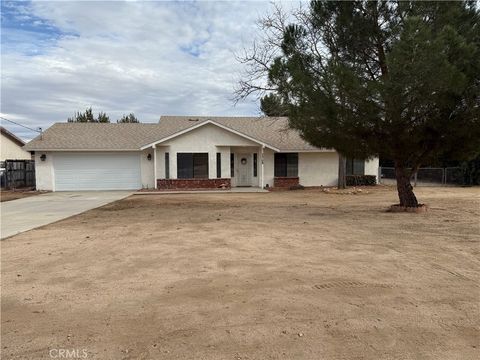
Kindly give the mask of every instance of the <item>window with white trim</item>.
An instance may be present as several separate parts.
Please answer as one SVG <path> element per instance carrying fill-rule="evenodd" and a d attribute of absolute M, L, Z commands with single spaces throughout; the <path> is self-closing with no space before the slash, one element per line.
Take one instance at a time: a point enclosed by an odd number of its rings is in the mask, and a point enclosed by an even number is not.
<path fill-rule="evenodd" d="M 208 171 L 208 153 L 177 153 L 177 179 L 186 179 L 197 178 L 208 179 L 209 176 Z"/>

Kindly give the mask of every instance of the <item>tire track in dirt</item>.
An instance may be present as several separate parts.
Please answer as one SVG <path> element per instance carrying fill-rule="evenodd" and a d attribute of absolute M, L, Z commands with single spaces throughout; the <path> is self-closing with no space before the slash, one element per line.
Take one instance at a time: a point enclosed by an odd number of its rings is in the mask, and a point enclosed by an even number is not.
<path fill-rule="evenodd" d="M 321 290 L 323 289 L 342 288 L 365 288 L 369 287 L 378 288 L 384 288 L 389 289 L 395 287 L 390 284 L 376 283 L 368 283 L 356 281 L 333 281 L 331 282 L 326 282 L 319 284 L 314 285 L 314 288 Z"/>

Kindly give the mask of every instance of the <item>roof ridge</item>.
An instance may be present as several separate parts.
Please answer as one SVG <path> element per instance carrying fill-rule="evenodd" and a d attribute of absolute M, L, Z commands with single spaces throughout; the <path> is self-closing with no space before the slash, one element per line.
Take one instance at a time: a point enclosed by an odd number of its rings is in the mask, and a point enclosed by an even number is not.
<path fill-rule="evenodd" d="M 177 118 L 265 118 L 269 116 L 265 116 L 261 115 L 259 116 L 248 115 L 242 116 L 219 116 L 199 115 L 161 115 L 160 119 L 164 117 Z"/>
<path fill-rule="evenodd" d="M 148 125 L 158 125 L 158 122 L 150 122 L 144 123 L 146 122 L 132 123 L 121 123 L 111 122 L 107 123 L 101 122 L 56 122 L 51 126 L 56 125 L 79 125 L 77 124 L 86 125 L 102 125 L 106 126 L 113 125 L 125 126 L 125 125 L 129 126 Z"/>

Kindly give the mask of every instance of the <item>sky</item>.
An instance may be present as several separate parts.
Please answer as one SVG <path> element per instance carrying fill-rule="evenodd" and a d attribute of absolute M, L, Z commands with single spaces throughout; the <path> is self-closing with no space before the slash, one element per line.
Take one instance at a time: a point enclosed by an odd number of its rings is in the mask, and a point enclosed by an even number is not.
<path fill-rule="evenodd" d="M 253 98 L 235 105 L 231 98 L 243 68 L 235 58 L 234 54 L 251 45 L 258 32 L 256 20 L 271 10 L 272 6 L 268 1 L 200 1 L 194 2 L 136 1 L 7 1 L 1 0 L 1 116 L 33 128 L 47 128 L 56 122 L 63 122 L 76 111 L 82 111 L 91 106 L 95 113 L 105 111 L 113 122 L 124 114 L 133 112 L 141 122 L 158 122 L 160 115 L 209 115 L 213 116 L 260 115 L 259 102 Z M 25 140 L 35 137 L 36 133 L 1 120 L 3 125 Z"/>

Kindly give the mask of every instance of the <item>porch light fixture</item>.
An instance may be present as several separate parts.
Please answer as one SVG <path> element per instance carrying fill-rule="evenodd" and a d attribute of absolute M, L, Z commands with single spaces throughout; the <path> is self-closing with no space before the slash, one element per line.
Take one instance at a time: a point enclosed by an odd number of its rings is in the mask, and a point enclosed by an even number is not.
<path fill-rule="evenodd" d="M 43 153 L 40 157 L 41 161 L 45 161 L 46 159 L 46 155 L 44 154 Z"/>
<path fill-rule="evenodd" d="M 150 161 L 152 159 L 152 155 L 149 153 L 147 156 L 147 160 Z"/>

